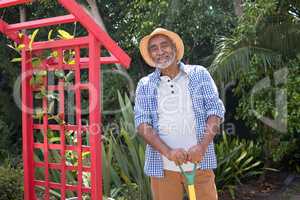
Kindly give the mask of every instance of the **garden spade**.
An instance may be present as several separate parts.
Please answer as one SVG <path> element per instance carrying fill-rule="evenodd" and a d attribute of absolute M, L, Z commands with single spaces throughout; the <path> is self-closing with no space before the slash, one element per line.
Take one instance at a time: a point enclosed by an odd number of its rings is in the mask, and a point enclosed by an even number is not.
<path fill-rule="evenodd" d="M 186 172 L 183 170 L 181 166 L 179 166 L 181 172 L 184 176 L 186 180 L 188 188 L 188 190 L 189 200 L 196 200 L 195 185 L 194 187 L 196 171 L 197 164 L 194 164 L 194 168 L 192 172 Z"/>

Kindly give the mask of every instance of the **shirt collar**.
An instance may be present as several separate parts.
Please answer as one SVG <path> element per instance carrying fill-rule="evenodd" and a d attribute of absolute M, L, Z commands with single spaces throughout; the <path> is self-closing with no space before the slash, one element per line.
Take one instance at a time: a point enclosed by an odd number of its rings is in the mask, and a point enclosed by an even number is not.
<path fill-rule="evenodd" d="M 175 82 L 179 79 L 186 74 L 183 70 L 179 70 L 179 72 L 172 80 L 172 81 L 176 81 Z M 167 82 L 171 80 L 170 78 L 171 77 L 165 76 L 160 76 L 160 81 Z"/>
<path fill-rule="evenodd" d="M 180 70 L 184 72 L 188 75 L 189 75 L 190 69 L 189 71 L 187 64 L 186 66 L 183 62 L 179 62 L 179 66 Z M 156 68 L 154 72 L 154 76 L 152 77 L 156 80 L 154 81 L 160 81 L 160 77 L 161 71 L 159 68 Z"/>

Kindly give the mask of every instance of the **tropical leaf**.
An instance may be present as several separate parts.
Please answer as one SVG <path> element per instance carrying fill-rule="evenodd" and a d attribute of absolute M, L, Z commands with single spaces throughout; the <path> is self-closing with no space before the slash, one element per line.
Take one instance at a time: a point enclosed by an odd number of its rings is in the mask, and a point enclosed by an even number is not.
<path fill-rule="evenodd" d="M 234 42 L 234 39 L 230 38 L 222 38 L 222 39 L 217 47 L 219 53 L 217 55 L 213 62 L 209 68 L 209 70 L 217 81 L 221 81 L 226 83 L 231 80 L 235 80 L 243 73 L 247 72 L 251 66 L 251 61 L 254 55 L 258 57 L 262 60 L 261 67 L 265 68 L 265 69 L 269 68 L 273 66 L 281 66 L 282 60 L 282 56 L 278 53 L 269 49 L 257 46 L 251 46 L 251 44 L 240 42 Z"/>
<path fill-rule="evenodd" d="M 63 78 L 65 78 L 65 74 L 63 70 L 55 70 L 55 76 L 60 79 Z"/>
<path fill-rule="evenodd" d="M 49 41 L 53 39 L 52 38 L 53 29 L 51 29 L 48 34 L 48 39 Z"/>
<path fill-rule="evenodd" d="M 36 68 L 40 66 L 42 62 L 43 61 L 39 58 L 37 57 L 33 57 L 35 58 L 32 58 L 32 64 L 33 68 Z"/>
<path fill-rule="evenodd" d="M 22 58 L 14 58 L 10 61 L 13 62 L 21 62 L 22 60 Z"/>
<path fill-rule="evenodd" d="M 75 37 L 71 35 L 71 34 L 64 30 L 60 29 L 61 30 L 58 30 L 59 35 L 58 36 L 59 38 L 64 39 L 72 39 Z"/>
<path fill-rule="evenodd" d="M 19 52 L 24 48 L 25 48 L 25 44 L 19 44 L 16 49 L 17 49 L 18 53 Z"/>
<path fill-rule="evenodd" d="M 30 38 L 29 45 L 29 49 L 32 50 L 32 45 L 36 37 L 38 32 L 39 32 L 39 29 L 38 29 L 34 30 L 34 31 L 31 36 Z"/>
<path fill-rule="evenodd" d="M 241 181 L 245 179 L 245 177 L 249 177 L 261 174 L 263 170 L 262 167 L 262 162 L 260 159 L 261 153 L 261 149 L 259 145 L 251 141 L 241 140 L 234 136 L 227 136 L 224 132 L 215 146 L 217 157 L 218 162 L 218 166 L 215 172 L 216 178 L 216 182 L 219 188 L 223 188 L 227 185 L 232 185 L 241 184 Z"/>
<path fill-rule="evenodd" d="M 289 16 L 286 16 L 286 19 L 280 18 L 271 14 L 267 10 L 272 8 L 274 5 L 272 5 L 263 13 L 257 13 L 259 16 L 252 22 L 244 21 L 248 16 L 243 16 L 241 19 L 240 24 L 236 29 L 235 34 L 229 37 L 223 37 L 219 39 L 215 51 L 215 58 L 209 69 L 218 82 L 226 82 L 237 79 L 242 75 L 240 74 L 247 72 L 251 66 L 251 62 L 254 56 L 257 56 L 261 61 L 261 67 L 266 68 L 276 68 L 281 67 L 284 60 L 291 58 L 296 58 L 298 53 L 300 52 L 300 24 L 296 21 L 290 20 Z"/>

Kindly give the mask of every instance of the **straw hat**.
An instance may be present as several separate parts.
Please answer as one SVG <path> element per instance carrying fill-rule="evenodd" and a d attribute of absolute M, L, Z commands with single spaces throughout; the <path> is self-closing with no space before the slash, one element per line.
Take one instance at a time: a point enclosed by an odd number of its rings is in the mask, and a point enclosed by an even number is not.
<path fill-rule="evenodd" d="M 175 45 L 176 49 L 176 60 L 179 61 L 182 59 L 184 52 L 184 45 L 182 40 L 179 35 L 174 32 L 167 30 L 163 28 L 156 28 L 152 33 L 144 37 L 140 42 L 140 46 L 139 46 L 141 54 L 143 58 L 147 63 L 149 65 L 153 67 L 155 67 L 155 63 L 152 59 L 149 53 L 148 44 L 149 46 L 149 41 L 153 36 L 158 35 L 164 35 L 168 37 Z"/>

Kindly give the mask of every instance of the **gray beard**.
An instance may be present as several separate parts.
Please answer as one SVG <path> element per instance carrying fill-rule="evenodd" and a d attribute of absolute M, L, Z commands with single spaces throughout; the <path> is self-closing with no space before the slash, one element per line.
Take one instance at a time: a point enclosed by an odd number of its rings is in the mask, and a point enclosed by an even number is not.
<path fill-rule="evenodd" d="M 164 69 L 170 66 L 175 60 L 175 52 L 173 52 L 172 56 L 167 62 L 163 63 L 155 63 L 155 67 L 162 69 Z"/>

